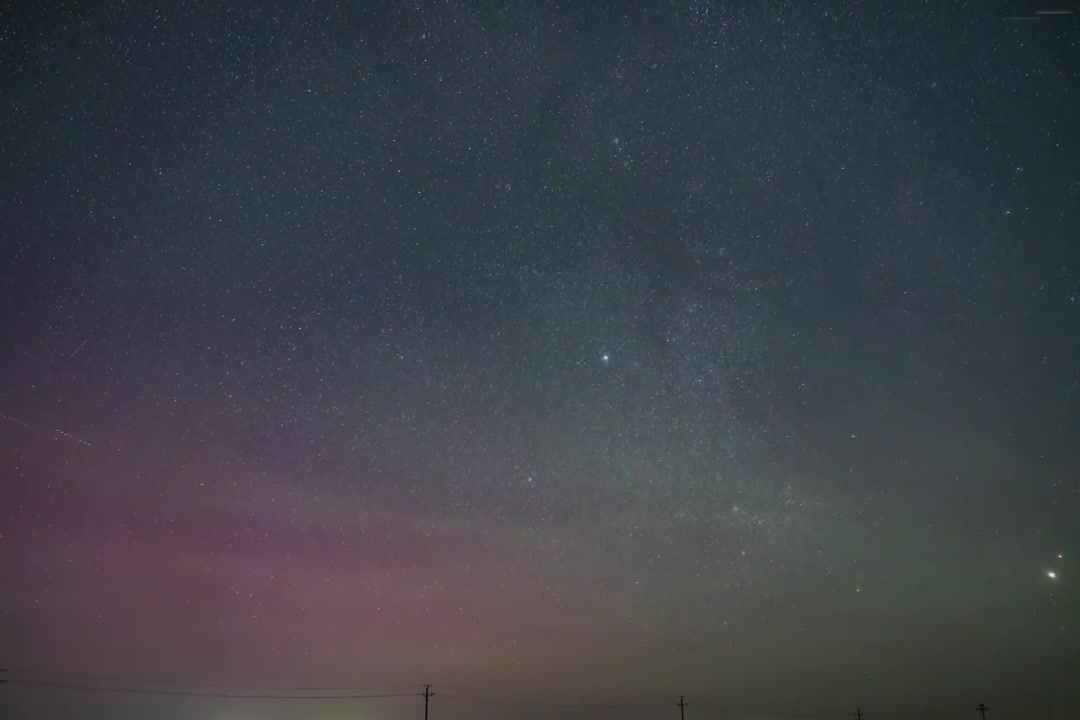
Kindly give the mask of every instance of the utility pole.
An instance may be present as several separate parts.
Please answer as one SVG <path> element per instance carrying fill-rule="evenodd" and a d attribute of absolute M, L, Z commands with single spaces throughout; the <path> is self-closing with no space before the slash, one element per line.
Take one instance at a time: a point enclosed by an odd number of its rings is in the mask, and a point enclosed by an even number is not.
<path fill-rule="evenodd" d="M 981 715 L 982 720 L 986 720 L 986 714 L 990 709 L 984 705 L 986 704 L 980 703 L 976 709 Z"/>
<path fill-rule="evenodd" d="M 680 720 L 685 720 L 685 709 L 687 705 L 685 701 L 684 696 L 680 695 L 680 699 L 677 705 L 680 710 Z"/>
<path fill-rule="evenodd" d="M 429 702 L 430 698 L 435 694 L 430 691 L 431 685 L 425 685 L 425 689 L 423 697 L 425 701 L 424 708 L 424 720 L 428 720 Z"/>
<path fill-rule="evenodd" d="M 856 720 L 863 720 L 864 716 L 859 705 L 857 708 L 855 715 Z"/>

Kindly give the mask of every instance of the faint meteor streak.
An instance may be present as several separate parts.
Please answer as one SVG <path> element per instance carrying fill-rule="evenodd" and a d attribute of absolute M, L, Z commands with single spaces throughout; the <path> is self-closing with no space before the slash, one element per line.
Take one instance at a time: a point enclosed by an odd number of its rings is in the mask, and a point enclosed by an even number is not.
<path fill-rule="evenodd" d="M 68 360 L 73 357 L 89 342 L 89 338 L 87 338 L 68 356 Z"/>
<path fill-rule="evenodd" d="M 80 438 L 62 430 L 56 428 L 55 432 L 75 442 L 83 445 L 89 447 L 93 447 L 90 443 Z"/>
<path fill-rule="evenodd" d="M 19 419 L 5 414 L 0 413 L 0 418 L 7 420 L 11 422 L 33 430 L 38 430 L 37 427 Z"/>
<path fill-rule="evenodd" d="M 1073 10 L 1040 10 L 1031 15 L 1025 15 L 1007 16 L 1002 19 L 1008 22 L 1036 22 L 1044 17 L 1051 16 L 1069 16 L 1073 14 Z"/>
<path fill-rule="evenodd" d="M 29 429 L 36 432 L 41 431 L 41 428 L 18 418 L 6 414 L 0 413 L 0 418 Z M 88 447 L 93 447 L 90 443 L 66 431 L 54 428 L 53 433 L 60 435 L 72 441 Z"/>

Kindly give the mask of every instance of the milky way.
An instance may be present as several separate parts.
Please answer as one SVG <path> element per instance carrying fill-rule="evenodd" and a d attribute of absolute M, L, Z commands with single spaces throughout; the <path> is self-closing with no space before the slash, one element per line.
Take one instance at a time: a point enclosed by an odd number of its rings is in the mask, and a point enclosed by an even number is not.
<path fill-rule="evenodd" d="M 674 716 L 685 693 L 690 718 L 893 713 L 965 714 L 984 700 L 997 719 L 1027 709 L 1066 717 L 1080 708 L 1077 555 L 1080 551 L 1080 373 L 1080 28 L 1074 15 L 1038 15 L 1010 3 L 624 3 L 500 2 L 169 4 L 146 2 L 30 4 L 0 20 L 0 270 L 0 662 L 12 681 L 0 699 L 17 717 L 141 717 L 326 716 L 419 717 L 423 699 L 262 700 L 91 692 L 73 686 L 280 695 L 311 687 L 410 696 L 433 684 L 433 717 Z"/>

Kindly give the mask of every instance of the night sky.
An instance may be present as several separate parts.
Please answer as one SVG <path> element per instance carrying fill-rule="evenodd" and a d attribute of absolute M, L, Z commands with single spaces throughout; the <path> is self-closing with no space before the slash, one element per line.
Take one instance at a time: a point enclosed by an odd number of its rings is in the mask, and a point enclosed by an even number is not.
<path fill-rule="evenodd" d="M 1080 696 L 1080 15 L 1034 15 L 1068 5 L 991 2 L 551 2 L 466 0 L 399 2 L 67 2 L 7 4 L 0 28 L 0 666 L 10 668 L 0 704 L 14 718 L 421 718 L 423 699 L 247 700 L 100 693 L 84 686 L 286 694 L 300 687 L 348 687 L 350 693 L 415 693 L 433 684 L 432 718 L 677 718 L 679 694 L 687 695 L 687 720 L 803 715 L 975 717 L 979 701 L 996 717 L 1078 717 Z M 612 710 L 525 706 L 524 702 L 626 705 Z"/>

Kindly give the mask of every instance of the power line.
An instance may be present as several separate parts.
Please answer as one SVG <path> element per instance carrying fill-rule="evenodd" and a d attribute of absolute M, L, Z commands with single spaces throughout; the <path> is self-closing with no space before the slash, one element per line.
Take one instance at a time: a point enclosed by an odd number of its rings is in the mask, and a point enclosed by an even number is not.
<path fill-rule="evenodd" d="M 295 686 L 287 689 L 299 692 L 359 692 L 377 689 L 388 689 L 388 686 Z M 417 690 L 415 693 L 403 693 L 402 696 L 423 695 L 422 691 Z M 411 689 L 417 686 L 396 686 L 400 688 L 408 687 Z"/>
<path fill-rule="evenodd" d="M 470 702 L 501 705 L 535 707 L 557 707 L 591 709 L 658 709 L 669 706 L 669 700 L 651 696 L 637 697 L 621 702 L 603 702 L 592 700 L 573 700 L 547 701 L 534 696 L 493 695 L 474 691 L 470 688 L 439 685 L 438 687 L 447 692 L 441 692 L 440 697 Z"/>
<path fill-rule="evenodd" d="M 537 701 L 511 699 L 489 696 L 485 696 L 454 694 L 443 694 L 439 696 L 446 699 L 475 703 L 516 707 L 527 707 L 573 709 L 627 709 L 643 706 L 637 705 L 590 703 L 580 703 Z"/>
<path fill-rule="evenodd" d="M 8 685 L 56 689 L 61 690 L 157 696 L 226 699 L 277 700 L 351 700 L 420 697 L 422 693 L 377 693 L 320 695 L 297 693 L 248 693 L 150 688 L 142 688 L 69 683 L 43 680 L 7 679 Z"/>
<path fill-rule="evenodd" d="M 11 685 L 78 691 L 136 694 L 159 696 L 241 699 L 312 699 L 316 700 L 426 697 L 426 702 L 436 695 L 429 684 L 413 692 L 393 692 L 371 693 L 362 691 L 372 689 L 356 686 L 326 686 L 294 687 L 273 691 L 252 691 L 221 687 L 202 687 L 198 689 L 179 689 L 175 687 L 154 687 L 168 684 L 161 681 L 140 681 L 137 686 L 130 681 L 106 676 L 21 671 L 18 678 L 9 680 Z M 548 701 L 462 693 L 438 694 L 443 698 L 467 702 L 504 706 L 574 709 L 622 709 L 652 707 L 657 703 L 612 703 Z M 341 693 L 332 695 L 310 695 L 317 692 Z"/>
<path fill-rule="evenodd" d="M 209 685 L 200 683 L 183 686 L 183 691 L 194 691 L 212 694 L 245 695 L 276 694 L 290 694 L 324 692 L 359 694 L 421 694 L 420 686 L 411 684 L 381 685 L 313 685 L 279 686 L 272 689 L 239 686 Z M 24 682 L 84 685 L 131 688 L 149 686 L 154 689 L 176 689 L 177 685 L 173 682 L 157 679 L 131 679 L 107 675 L 60 672 L 24 668 L 10 671 L 15 678 Z"/>

